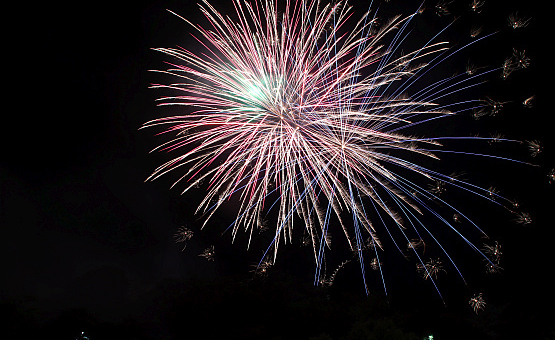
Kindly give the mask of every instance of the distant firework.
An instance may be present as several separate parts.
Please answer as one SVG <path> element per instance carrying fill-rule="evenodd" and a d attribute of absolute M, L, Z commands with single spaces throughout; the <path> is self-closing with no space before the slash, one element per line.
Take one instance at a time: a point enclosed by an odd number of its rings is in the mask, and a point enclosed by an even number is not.
<path fill-rule="evenodd" d="M 448 136 L 419 137 L 409 134 L 408 130 L 429 133 L 425 124 L 436 123 L 457 114 L 468 113 L 476 118 L 497 114 L 506 103 L 489 98 L 460 100 L 460 94 L 482 83 L 492 72 L 504 78 L 531 64 L 524 51 L 516 51 L 494 70 L 468 64 L 465 73 L 438 75 L 432 71 L 461 50 L 487 37 L 479 27 L 472 28 L 468 44 L 453 48 L 433 34 L 430 40 L 418 49 L 407 51 L 404 43 L 409 36 L 408 27 L 424 9 L 418 7 L 413 15 L 382 21 L 371 10 L 354 22 L 352 9 L 342 2 L 327 4 L 311 1 L 234 0 L 234 17 L 225 16 L 204 0 L 200 8 L 210 24 L 208 28 L 193 24 L 203 50 L 196 52 L 183 48 L 157 48 L 175 60 L 170 69 L 161 72 L 178 79 L 173 84 L 151 86 L 164 89 L 175 95 L 159 98 L 159 104 L 184 106 L 183 114 L 149 121 L 143 127 L 164 126 L 171 139 L 156 150 L 178 153 L 176 157 L 156 169 L 149 179 L 155 179 L 171 171 L 182 171 L 177 182 L 187 183 L 184 192 L 193 188 L 207 187 L 205 196 L 196 212 L 205 215 L 203 228 L 215 212 L 233 197 L 238 199 L 237 217 L 229 227 L 234 239 L 240 230 L 247 232 L 249 241 L 269 225 L 274 225 L 273 238 L 255 272 L 265 274 L 275 261 L 280 243 L 302 241 L 293 227 L 302 229 L 305 235 L 302 240 L 312 246 L 315 265 L 315 284 L 329 281 L 323 271 L 325 254 L 331 243 L 331 234 L 344 233 L 348 247 L 355 253 L 361 267 L 366 288 L 365 264 L 377 271 L 384 281 L 382 258 L 387 245 L 412 254 L 419 274 L 434 284 L 438 274 L 454 269 L 460 274 L 458 267 L 436 235 L 437 226 L 462 240 L 485 261 L 487 268 L 498 269 L 500 250 L 498 243 L 479 249 L 467 235 L 486 235 L 463 211 L 441 198 L 446 189 L 467 192 L 513 211 L 513 202 L 500 196 L 495 188 L 481 188 L 454 174 L 445 174 L 433 167 L 442 154 L 508 159 L 497 156 L 450 150 L 441 146 L 444 141 L 507 142 L 515 142 L 502 137 Z M 525 27 L 530 20 L 515 14 L 509 18 L 509 27 Z M 449 15 L 448 2 L 439 2 L 433 10 L 440 16 Z M 466 10 L 478 13 L 484 8 L 484 1 L 472 1 Z M 470 302 L 475 312 L 485 305 L 480 295 Z M 424 254 L 426 247 L 436 247 L 441 259 Z M 523 225 L 531 221 L 528 214 L 521 213 L 516 217 Z M 213 246 L 200 255 L 213 261 Z M 540 149 L 536 141 L 527 143 L 529 148 Z M 433 75 L 437 78 L 423 85 L 423 80 Z M 427 226 L 432 219 L 437 220 L 434 227 Z"/>

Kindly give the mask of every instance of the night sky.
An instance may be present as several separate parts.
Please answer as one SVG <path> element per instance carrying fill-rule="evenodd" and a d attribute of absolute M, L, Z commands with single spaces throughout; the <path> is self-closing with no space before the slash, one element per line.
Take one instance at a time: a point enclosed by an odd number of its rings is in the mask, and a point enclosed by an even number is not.
<path fill-rule="evenodd" d="M 446 38 L 455 44 L 462 44 L 473 21 L 491 30 L 502 29 L 490 41 L 453 58 L 463 72 L 468 59 L 500 65 L 514 48 L 526 51 L 532 61 L 529 68 L 517 71 L 505 81 L 496 76 L 476 93 L 481 99 L 486 95 L 510 102 L 498 116 L 474 120 L 468 115 L 457 124 L 442 131 L 478 133 L 501 132 L 508 138 L 541 141 L 543 152 L 532 158 L 524 145 L 503 147 L 483 145 L 482 152 L 494 152 L 538 165 L 530 166 L 469 158 L 447 158 L 465 171 L 467 179 L 485 186 L 494 185 L 504 194 L 521 202 L 521 210 L 532 214 L 532 225 L 518 226 L 509 212 L 477 199 L 452 196 L 451 200 L 471 210 L 473 216 L 503 248 L 503 272 L 494 276 L 483 274 L 483 263 L 454 247 L 455 262 L 461 263 L 468 285 L 452 270 L 438 279 L 443 302 L 430 283 L 417 276 L 413 262 L 408 263 L 392 248 L 384 253 L 393 258 L 386 275 L 388 295 L 376 277 L 368 279 L 370 293 L 365 294 L 356 258 L 336 256 L 335 263 L 351 260 L 338 274 L 332 288 L 313 287 L 313 265 L 310 249 L 296 244 L 281 247 L 278 262 L 266 278 L 256 277 L 251 271 L 265 248 L 261 240 L 247 252 L 244 234 L 232 245 L 229 233 L 221 233 L 233 219 L 233 206 L 222 210 L 204 230 L 199 230 L 201 220 L 193 213 L 203 193 L 200 189 L 182 196 L 180 187 L 169 189 L 178 174 L 144 183 L 149 174 L 170 156 L 162 153 L 149 153 L 161 140 L 154 129 L 138 130 L 144 122 L 177 112 L 156 106 L 155 99 L 165 93 L 147 88 L 165 79 L 147 70 L 164 68 L 169 58 L 150 49 L 154 47 L 194 46 L 191 27 L 165 10 L 203 22 L 195 1 L 171 0 L 127 4 L 111 1 L 81 2 L 72 6 L 53 3 L 27 4 L 4 13 L 15 18 L 4 43 L 11 60 L 5 65 L 9 88 L 2 123 L 2 157 L 0 161 L 0 254 L 2 273 L 0 284 L 0 317 L 4 339 L 75 339 L 83 331 L 91 340 L 124 339 L 419 339 L 432 335 L 436 339 L 555 339 L 554 295 L 552 287 L 555 184 L 549 184 L 548 173 L 555 165 L 551 98 L 553 94 L 552 19 L 538 1 L 487 1 L 481 14 L 468 17 L 468 1 L 454 0 L 452 15 L 437 17 L 431 1 L 423 15 L 426 23 L 415 28 L 415 41 L 422 32 L 436 32 L 464 12 Z M 391 0 L 382 7 L 384 15 L 415 10 L 418 1 Z M 528 27 L 512 31 L 507 25 L 507 16 L 517 10 L 524 17 L 533 17 Z M 174 234 L 181 225 L 196 231 L 186 248 L 174 241 Z M 488 304 L 477 316 L 468 305 L 468 299 L 482 291 Z M 212 244 L 216 249 L 213 263 L 197 255 Z M 523 108 L 520 101 L 535 94 L 534 108 Z M 361 0 L 352 2 L 360 15 L 369 3 Z M 228 1 L 212 1 L 223 9 L 231 9 Z M 407 50 L 418 41 L 407 42 Z"/>

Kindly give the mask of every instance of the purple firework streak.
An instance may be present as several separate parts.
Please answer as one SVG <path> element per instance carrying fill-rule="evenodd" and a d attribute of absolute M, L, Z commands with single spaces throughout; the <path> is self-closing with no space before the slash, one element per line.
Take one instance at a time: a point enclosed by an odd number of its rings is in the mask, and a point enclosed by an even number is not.
<path fill-rule="evenodd" d="M 315 265 L 315 285 L 322 281 L 325 253 L 329 245 L 330 228 L 338 228 L 345 235 L 348 246 L 358 257 L 366 287 L 363 250 L 372 250 L 373 265 L 384 279 L 380 258 L 385 247 L 380 238 L 389 238 L 398 250 L 408 243 L 408 249 L 417 257 L 419 272 L 435 284 L 436 272 L 430 270 L 429 260 L 417 252 L 418 243 L 436 244 L 447 261 L 461 274 L 454 261 L 426 224 L 424 216 L 432 216 L 487 262 L 497 263 L 472 243 L 447 216 L 454 216 L 484 235 L 480 228 L 461 211 L 441 198 L 437 188 L 457 188 L 508 208 L 511 202 L 496 193 L 426 166 L 427 159 L 438 159 L 441 153 L 465 153 L 444 149 L 441 145 L 444 140 L 494 140 L 480 137 L 417 137 L 402 133 L 409 128 L 465 112 L 487 110 L 489 104 L 483 100 L 449 101 L 452 95 L 479 85 L 491 70 L 443 77 L 424 87 L 417 83 L 434 68 L 468 45 L 455 50 L 435 37 L 416 50 L 402 54 L 401 47 L 408 35 L 407 26 L 423 9 L 405 17 L 397 16 L 379 26 L 374 12 L 368 11 L 357 21 L 352 20 L 353 10 L 341 2 L 326 4 L 316 1 L 234 0 L 236 18 L 225 16 L 205 1 L 199 6 L 211 26 L 206 28 L 189 22 L 197 31 L 196 38 L 204 48 L 203 54 L 183 48 L 157 48 L 176 60 L 164 73 L 177 79 L 176 83 L 151 86 L 168 90 L 176 95 L 159 98 L 160 105 L 179 105 L 188 108 L 183 114 L 147 122 L 144 127 L 162 126 L 173 138 L 154 150 L 179 152 L 178 156 L 157 168 L 148 179 L 155 179 L 172 171 L 181 171 L 178 182 L 186 183 L 185 192 L 207 182 L 207 192 L 196 212 L 204 215 L 203 228 L 217 210 L 234 196 L 239 202 L 236 218 L 229 228 L 234 238 L 241 229 L 248 234 L 249 246 L 255 231 L 263 226 L 270 210 L 278 215 L 272 240 L 260 261 L 262 265 L 275 262 L 280 244 L 294 241 L 294 223 L 302 228 L 312 246 Z M 432 206 L 439 202 L 449 213 L 440 214 Z M 498 156 L 473 153 L 473 155 L 508 160 Z"/>

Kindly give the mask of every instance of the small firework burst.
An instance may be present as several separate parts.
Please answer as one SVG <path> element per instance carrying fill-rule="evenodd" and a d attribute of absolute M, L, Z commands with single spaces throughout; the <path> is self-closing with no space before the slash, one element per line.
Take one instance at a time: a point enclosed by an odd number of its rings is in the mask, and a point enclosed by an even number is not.
<path fill-rule="evenodd" d="M 501 245 L 496 241 L 493 245 L 485 244 L 484 244 L 482 249 L 484 253 L 484 254 L 488 255 L 488 256 L 492 262 L 499 263 L 501 255 L 502 255 L 501 249 Z"/>
<path fill-rule="evenodd" d="M 499 190 L 492 186 L 490 186 L 487 190 L 488 196 L 491 198 L 489 199 L 495 200 L 498 196 L 499 198 Z"/>
<path fill-rule="evenodd" d="M 480 13 L 485 2 L 484 0 L 473 0 L 470 4 L 470 10 L 477 13 Z"/>
<path fill-rule="evenodd" d="M 521 28 L 528 26 L 529 22 L 530 22 L 531 18 L 524 18 L 519 16 L 518 11 L 514 13 L 510 14 L 508 18 L 508 25 L 514 29 Z"/>
<path fill-rule="evenodd" d="M 437 279 L 437 275 L 441 272 L 446 272 L 446 271 L 443 266 L 443 262 L 439 258 L 437 259 L 431 259 L 427 262 L 425 263 L 421 263 L 417 264 L 417 271 L 425 280 L 430 279 Z"/>
<path fill-rule="evenodd" d="M 441 0 L 437 2 L 435 6 L 436 14 L 439 16 L 446 16 L 450 14 L 450 12 L 448 7 L 452 2 L 453 1 L 449 1 Z"/>
<path fill-rule="evenodd" d="M 470 36 L 471 38 L 475 38 L 479 36 L 477 35 L 480 35 L 482 31 L 482 27 L 478 25 L 473 25 L 470 30 Z"/>
<path fill-rule="evenodd" d="M 516 49 L 513 49 L 513 54 L 512 59 L 516 69 L 521 69 L 526 68 L 530 66 L 530 58 L 526 56 L 525 50 L 520 51 Z"/>
<path fill-rule="evenodd" d="M 505 104 L 510 103 L 506 101 L 502 101 L 491 99 L 493 98 L 486 97 L 486 99 L 480 101 L 482 105 L 479 107 L 474 109 L 473 114 L 474 118 L 479 118 L 485 116 L 494 116 L 500 113 L 503 108 Z"/>
<path fill-rule="evenodd" d="M 487 274 L 495 274 L 500 273 L 503 269 L 499 264 L 491 262 L 485 261 L 486 263 L 485 265 Z"/>
<path fill-rule="evenodd" d="M 478 315 L 478 312 L 484 309 L 486 305 L 486 303 L 483 297 L 483 293 L 479 293 L 475 295 L 469 300 L 469 304 L 474 312 Z"/>
<path fill-rule="evenodd" d="M 377 271 L 379 270 L 382 264 L 379 262 L 378 258 L 374 257 L 370 262 L 370 266 L 372 270 Z"/>
<path fill-rule="evenodd" d="M 465 72 L 467 75 L 471 76 L 475 74 L 476 74 L 477 71 L 483 68 L 475 65 L 469 62 L 466 67 Z"/>
<path fill-rule="evenodd" d="M 428 186 L 428 191 L 433 194 L 438 195 L 445 193 L 446 189 L 445 182 L 441 180 L 433 180 L 435 181 Z"/>
<path fill-rule="evenodd" d="M 264 278 L 267 277 L 270 269 L 273 265 L 273 261 L 269 260 L 265 260 L 261 262 L 261 263 L 253 265 L 254 269 L 251 271 L 258 277 Z"/>
<path fill-rule="evenodd" d="M 192 230 L 184 226 L 180 226 L 174 235 L 174 239 L 176 243 L 183 243 L 183 247 L 182 250 L 185 250 L 188 241 L 192 238 L 194 234 Z"/>
<path fill-rule="evenodd" d="M 511 73 L 515 71 L 515 66 L 511 57 L 507 58 L 506 58 L 503 63 L 502 68 L 501 78 L 505 80 L 508 78 Z"/>
<path fill-rule="evenodd" d="M 215 249 L 213 245 L 210 246 L 204 249 L 202 253 L 197 256 L 199 256 L 204 258 L 208 261 L 215 261 Z"/>
<path fill-rule="evenodd" d="M 489 144 L 494 144 L 499 142 L 505 138 L 501 133 L 494 133 L 490 135 L 490 139 L 488 141 Z"/>
<path fill-rule="evenodd" d="M 525 226 L 529 225 L 532 223 L 532 219 L 529 213 L 521 212 L 516 214 L 515 222 L 518 224 Z"/>
<path fill-rule="evenodd" d="M 527 147 L 531 156 L 534 157 L 538 156 L 542 151 L 542 149 L 540 141 L 536 140 L 531 140 L 533 141 L 526 141 Z"/>
<path fill-rule="evenodd" d="M 504 60 L 502 67 L 502 72 L 501 76 L 505 81 L 511 73 L 518 70 L 526 68 L 530 66 L 530 58 L 526 55 L 525 50 L 520 51 L 516 49 L 513 49 L 513 54 L 509 57 Z"/>
<path fill-rule="evenodd" d="M 465 178 L 465 172 L 463 171 L 454 171 L 456 172 L 452 172 L 449 176 L 449 180 L 452 182 L 463 181 Z"/>

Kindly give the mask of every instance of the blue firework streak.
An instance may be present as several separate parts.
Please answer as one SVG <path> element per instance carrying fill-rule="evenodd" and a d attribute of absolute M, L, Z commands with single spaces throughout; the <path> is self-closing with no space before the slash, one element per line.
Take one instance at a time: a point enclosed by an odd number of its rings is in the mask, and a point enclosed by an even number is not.
<path fill-rule="evenodd" d="M 479 70 L 436 79 L 428 86 L 419 85 L 437 68 L 459 52 L 489 36 L 485 35 L 457 48 L 450 48 L 447 42 L 437 40 L 441 31 L 418 49 L 401 54 L 404 44 L 410 37 L 408 27 L 423 8 L 406 17 L 397 16 L 379 26 L 376 12 L 369 11 L 357 21 L 352 21 L 352 11 L 345 3 L 324 4 L 317 1 L 234 1 L 236 20 L 226 17 L 205 1 L 200 7 L 211 27 L 206 28 L 192 23 L 205 50 L 199 54 L 182 48 L 162 48 L 156 49 L 178 60 L 165 72 L 178 80 L 173 84 L 152 86 L 171 90 L 176 95 L 160 98 L 160 105 L 181 105 L 189 108 L 185 114 L 149 121 L 144 127 L 163 125 L 174 138 L 156 149 L 179 152 L 177 156 L 155 170 L 150 179 L 155 179 L 171 171 L 183 171 L 177 182 L 186 182 L 185 192 L 203 182 L 208 183 L 207 193 L 196 211 L 205 215 L 203 227 L 224 203 L 236 196 L 239 201 L 237 217 L 229 227 L 234 239 L 241 229 L 248 233 L 249 245 L 256 229 L 261 228 L 268 213 L 273 211 L 278 215 L 273 239 L 259 263 L 265 268 L 276 259 L 280 243 L 294 242 L 294 224 L 303 229 L 313 250 L 316 284 L 323 282 L 324 261 L 332 228 L 342 230 L 348 246 L 358 257 L 366 288 L 365 259 L 367 250 L 371 252 L 371 267 L 377 270 L 386 288 L 381 259 L 385 248 L 382 238 L 391 239 L 390 245 L 403 253 L 404 244 L 416 257 L 418 271 L 436 286 L 435 276 L 443 270 L 443 262 L 449 263 L 463 277 L 455 262 L 427 223 L 430 216 L 464 242 L 490 265 L 497 265 L 496 261 L 480 250 L 448 216 L 457 216 L 456 223 L 465 222 L 480 234 L 486 234 L 463 212 L 439 195 L 447 188 L 455 188 L 509 209 L 511 202 L 492 190 L 480 187 L 426 165 L 430 159 L 438 160 L 443 153 L 514 161 L 500 156 L 443 149 L 442 142 L 467 140 L 516 142 L 498 137 L 415 137 L 404 132 L 466 112 L 488 113 L 493 103 L 482 100 L 453 100 L 460 94 L 482 83 L 488 75 L 501 69 Z M 435 244 L 446 261 L 424 258 L 418 250 L 421 244 Z M 439 203 L 447 212 L 436 211 Z M 347 29 L 349 19 L 354 23 Z"/>

